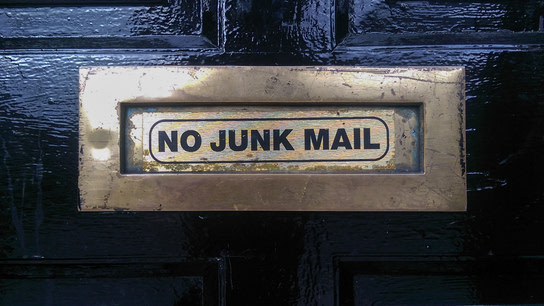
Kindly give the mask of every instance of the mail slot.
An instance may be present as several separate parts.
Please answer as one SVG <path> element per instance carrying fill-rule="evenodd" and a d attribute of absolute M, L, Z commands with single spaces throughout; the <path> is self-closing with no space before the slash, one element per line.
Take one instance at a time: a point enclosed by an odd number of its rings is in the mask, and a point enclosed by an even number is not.
<path fill-rule="evenodd" d="M 82 211 L 124 210 L 247 210 L 290 211 L 464 211 L 466 204 L 464 142 L 464 69 L 459 67 L 372 68 L 357 67 L 82 67 L 80 71 L 80 199 Z"/>
<path fill-rule="evenodd" d="M 421 106 L 415 105 L 378 107 L 372 106 L 287 106 L 265 106 L 198 107 L 182 106 L 129 106 L 124 112 L 122 118 L 125 128 L 121 134 L 125 155 L 121 156 L 123 173 L 203 173 L 207 172 L 286 173 L 322 173 L 327 172 L 358 173 L 421 172 Z M 412 154 L 396 154 L 407 151 Z"/>

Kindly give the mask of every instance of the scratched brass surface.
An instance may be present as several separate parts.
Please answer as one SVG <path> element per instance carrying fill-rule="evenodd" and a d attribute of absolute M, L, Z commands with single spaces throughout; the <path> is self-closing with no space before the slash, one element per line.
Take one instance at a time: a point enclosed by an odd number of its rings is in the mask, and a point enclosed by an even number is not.
<path fill-rule="evenodd" d="M 463 211 L 466 205 L 464 142 L 464 69 L 459 67 L 370 68 L 356 67 L 89 67 L 80 69 L 80 183 L 81 211 L 125 210 L 243 210 L 422 211 Z M 324 143 L 310 143 L 306 130 L 313 130 L 317 138 L 320 128 L 329 130 L 329 150 L 323 150 Z M 255 150 L 251 149 L 252 129 L 263 141 L 255 141 Z M 231 148 L 228 139 L 231 129 L 237 137 Z M 221 150 L 220 130 L 225 132 L 225 148 Z M 270 147 L 266 151 L 265 130 L 270 134 Z M 247 147 L 243 146 L 242 130 L 247 130 Z M 217 151 L 210 150 L 213 142 Z"/>

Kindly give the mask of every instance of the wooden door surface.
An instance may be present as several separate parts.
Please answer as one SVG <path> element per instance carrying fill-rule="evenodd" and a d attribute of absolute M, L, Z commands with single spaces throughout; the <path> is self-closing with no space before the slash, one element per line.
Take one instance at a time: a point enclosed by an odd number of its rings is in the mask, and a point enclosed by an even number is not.
<path fill-rule="evenodd" d="M 266 0 L 158 0 L 154 1 L 0 0 L 0 305 L 308 305 L 544 303 L 544 246 L 542 235 L 544 224 L 544 7 L 543 1 L 522 1 Z M 464 66 L 466 70 L 466 101 L 467 211 L 459 213 L 387 212 L 131 212 L 85 213 L 78 210 L 78 68 L 85 66 L 126 66 L 198 65 L 345 66 L 393 67 L 420 66 Z"/>

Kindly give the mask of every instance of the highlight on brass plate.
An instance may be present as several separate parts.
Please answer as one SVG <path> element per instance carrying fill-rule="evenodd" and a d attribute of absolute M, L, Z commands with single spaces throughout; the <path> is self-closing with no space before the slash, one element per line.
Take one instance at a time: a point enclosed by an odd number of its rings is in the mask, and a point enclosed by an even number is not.
<path fill-rule="evenodd" d="M 366 68 L 362 67 L 81 67 L 80 72 L 80 210 L 85 211 L 124 210 L 164 211 L 179 210 L 354 211 L 461 211 L 466 207 L 464 144 L 464 68 L 458 67 Z"/>

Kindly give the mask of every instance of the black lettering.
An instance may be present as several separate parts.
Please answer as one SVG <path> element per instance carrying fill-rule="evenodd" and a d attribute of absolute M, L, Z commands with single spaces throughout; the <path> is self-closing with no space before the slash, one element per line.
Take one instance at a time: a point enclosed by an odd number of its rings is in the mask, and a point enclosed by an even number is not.
<path fill-rule="evenodd" d="M 337 150 L 339 146 L 343 146 L 346 149 L 352 149 L 352 147 L 348 137 L 344 128 L 341 128 L 337 130 L 337 131 L 331 147 L 331 150 Z"/>
<path fill-rule="evenodd" d="M 171 152 L 176 152 L 178 151 L 177 147 L 178 145 L 177 138 L 178 140 L 178 135 L 177 131 L 171 131 L 171 135 L 170 139 L 165 131 L 159 131 L 158 134 L 158 144 L 159 152 L 165 152 L 165 144 L 166 144 Z"/>
<path fill-rule="evenodd" d="M 241 143 L 240 145 L 236 145 L 235 130 L 229 130 L 229 147 L 234 151 L 242 151 L 246 149 L 248 145 L 248 131 L 246 130 L 241 130 Z"/>
<path fill-rule="evenodd" d="M 364 128 L 363 135 L 364 133 L 364 149 L 380 149 L 380 144 L 378 143 L 371 143 L 371 141 L 370 128 Z"/>
<path fill-rule="evenodd" d="M 292 131 L 292 129 L 288 129 L 284 130 L 280 135 L 280 130 L 274 129 L 273 132 L 273 149 L 276 150 L 280 150 L 280 145 L 284 146 L 286 150 L 294 150 L 294 149 L 287 139 L 287 137 Z"/>
<path fill-rule="evenodd" d="M 215 144 L 217 143 L 215 142 L 210 143 L 210 147 L 213 151 L 218 152 L 220 152 L 224 150 L 226 146 L 226 131 L 224 130 L 219 130 L 219 145 Z"/>
<path fill-rule="evenodd" d="M 251 150 L 253 151 L 257 151 L 257 144 L 259 144 L 264 151 L 269 151 L 270 149 L 270 130 L 263 130 L 263 136 L 260 135 L 259 131 L 255 130 L 251 130 Z"/>
<path fill-rule="evenodd" d="M 317 137 L 316 137 L 314 129 L 306 129 L 304 130 L 305 140 L 305 150 L 311 150 L 313 145 L 313 150 L 318 150 L 321 148 L 321 144 L 323 144 L 323 150 L 328 150 L 329 148 L 329 130 L 327 129 L 319 129 L 319 131 Z"/>
<path fill-rule="evenodd" d="M 354 138 L 353 145 L 354 149 L 360 149 L 361 147 L 360 129 L 361 128 L 354 128 Z"/>
<path fill-rule="evenodd" d="M 192 130 L 187 130 L 181 135 L 180 140 L 180 144 L 183 149 L 188 152 L 194 152 L 198 150 L 200 148 L 201 144 L 201 138 L 200 134 L 196 131 Z M 194 142 L 192 146 L 188 144 L 187 140 L 189 136 L 193 136 L 194 140 Z"/>

